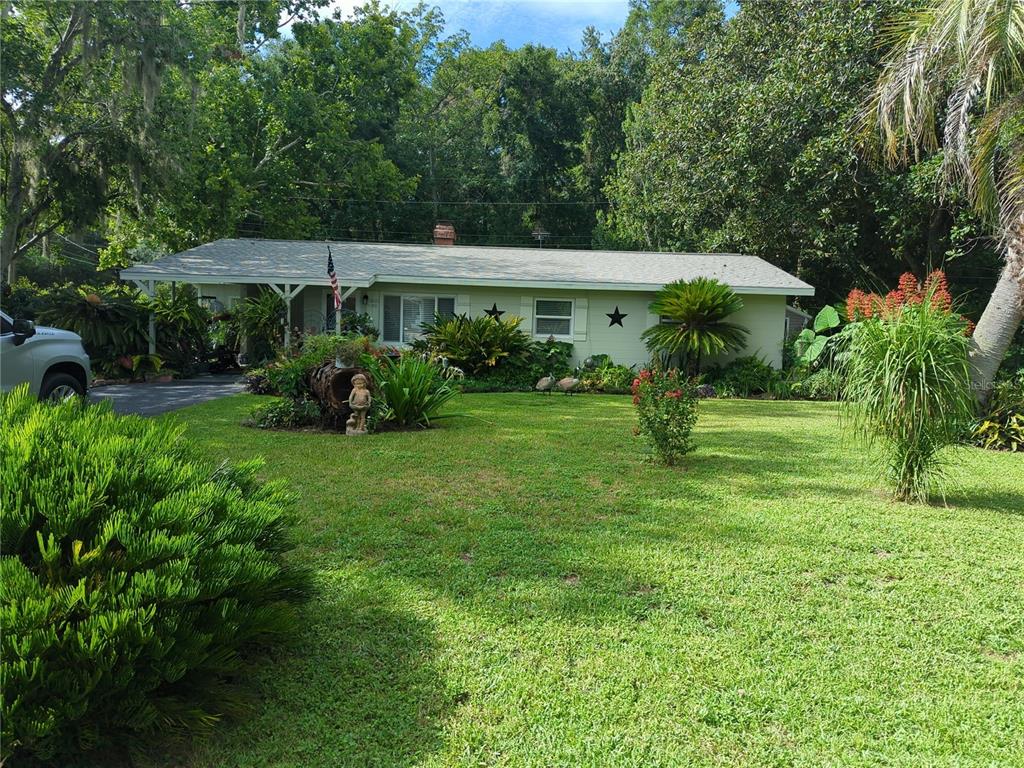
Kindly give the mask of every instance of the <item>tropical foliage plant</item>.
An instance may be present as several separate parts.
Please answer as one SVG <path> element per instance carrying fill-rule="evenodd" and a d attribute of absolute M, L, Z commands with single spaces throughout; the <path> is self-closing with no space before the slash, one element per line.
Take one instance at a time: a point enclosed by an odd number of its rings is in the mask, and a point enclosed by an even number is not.
<path fill-rule="evenodd" d="M 586 392 L 595 392 L 613 394 L 623 394 L 631 392 L 633 381 L 637 375 L 634 367 L 615 364 L 608 355 L 598 355 L 588 360 L 592 363 L 589 367 L 585 365 L 578 375 L 580 379 L 579 390 Z"/>
<path fill-rule="evenodd" d="M 419 351 L 426 351 L 435 356 L 444 358 L 471 376 L 485 375 L 500 367 L 526 366 L 530 361 L 533 340 L 520 327 L 522 320 L 516 316 L 497 320 L 487 315 L 472 318 L 464 314 L 446 318 L 438 317 L 423 326 L 420 338 L 412 346 Z"/>
<path fill-rule="evenodd" d="M 845 394 L 846 412 L 854 429 L 871 444 L 877 444 L 881 450 L 886 475 L 898 500 L 924 503 L 942 476 L 943 450 L 959 441 L 971 419 L 973 408 L 968 359 L 969 340 L 966 323 L 939 298 L 934 286 L 919 303 L 896 304 L 848 325 L 843 332 L 843 347 L 837 360 Z"/>
<path fill-rule="evenodd" d="M 113 285 L 102 288 L 68 286 L 51 291 L 45 298 L 46 305 L 38 314 L 39 322 L 75 332 L 82 337 L 83 346 L 94 360 L 94 367 L 102 373 L 119 369 L 118 360 L 146 352 L 148 345 L 148 313 L 136 290 L 124 286 Z"/>
<path fill-rule="evenodd" d="M 396 360 L 386 357 L 373 361 L 372 365 L 378 393 L 383 399 L 383 409 L 379 416 L 379 420 L 392 422 L 402 427 L 429 426 L 432 419 L 436 419 L 445 405 L 456 396 L 457 391 L 444 376 L 440 365 L 415 354 L 406 354 Z"/>
<path fill-rule="evenodd" d="M 246 424 L 262 429 L 297 429 L 321 424 L 322 416 L 320 406 L 315 402 L 303 396 L 297 397 L 285 397 L 260 404 L 253 409 Z"/>
<path fill-rule="evenodd" d="M 0 397 L 0 615 L 4 629 L 0 645 L 0 674 L 4 687 L 0 762 L 13 765 L 38 761 L 66 765 L 91 765 L 113 757 L 150 736 L 201 734 L 244 701 L 238 670 L 248 652 L 295 632 L 295 602 L 306 591 L 306 576 L 286 560 L 289 496 L 281 486 L 257 481 L 258 462 L 217 466 L 206 461 L 183 436 L 183 428 L 164 421 L 116 416 L 109 407 L 76 403 L 41 404 L 22 387 Z"/>
<path fill-rule="evenodd" d="M 637 409 L 638 421 L 637 432 L 648 442 L 659 461 L 670 466 L 678 464 L 693 448 L 691 433 L 697 419 L 697 393 L 695 383 L 676 369 L 665 370 L 654 368 L 642 370 L 632 383 L 633 402 Z"/>
<path fill-rule="evenodd" d="M 838 311 L 832 305 L 827 305 L 818 312 L 813 321 L 812 327 L 802 329 L 795 339 L 796 345 L 797 360 L 801 365 L 810 366 L 817 362 L 829 341 L 833 336 L 828 333 L 838 328 L 841 321 Z"/>
<path fill-rule="evenodd" d="M 1011 378 L 998 382 L 994 388 L 986 413 L 978 422 L 973 431 L 973 442 L 982 448 L 1018 452 L 1024 452 L 1024 369 Z"/>
<path fill-rule="evenodd" d="M 1021 119 L 1024 90 L 1024 15 L 1019 0 L 929 0 L 891 22 L 881 38 L 890 48 L 873 94 L 864 107 L 862 117 L 865 133 L 879 135 L 882 153 L 893 166 L 916 159 L 920 150 L 932 151 L 941 147 L 947 189 L 965 188 L 976 211 L 1003 243 L 1005 257 L 1002 272 L 971 341 L 972 377 L 980 400 L 986 400 L 1004 355 L 1024 318 L 1024 153 L 1024 123 Z"/>
<path fill-rule="evenodd" d="M 641 336 L 650 351 L 671 358 L 678 356 L 682 364 L 695 374 L 699 369 L 702 358 L 738 350 L 743 347 L 748 333 L 747 329 L 726 319 L 743 308 L 742 299 L 728 286 L 714 279 L 701 277 L 690 281 L 680 280 L 662 287 L 650 305 L 650 312 L 660 317 L 662 322 L 644 331 Z"/>
<path fill-rule="evenodd" d="M 235 311 L 240 334 L 250 346 L 252 360 L 262 362 L 273 358 L 283 345 L 284 323 L 286 312 L 285 300 L 273 290 L 262 288 L 257 296 L 246 298 Z"/>
<path fill-rule="evenodd" d="M 790 398 L 799 399 L 832 401 L 841 399 L 842 393 L 842 378 L 834 367 L 826 366 L 805 375 L 795 377 L 790 380 L 789 393 Z"/>
<path fill-rule="evenodd" d="M 358 364 L 364 355 L 371 354 L 375 351 L 371 337 L 354 334 L 317 334 L 305 336 L 302 341 L 300 357 L 311 365 L 322 363 L 329 360 L 340 359 L 343 363 Z"/>
<path fill-rule="evenodd" d="M 379 332 L 375 325 L 372 317 L 366 313 L 358 313 L 351 311 L 343 311 L 341 317 L 341 327 L 335 330 L 335 335 L 344 336 L 364 336 L 368 337 L 372 340 L 376 340 L 379 336 Z"/>
<path fill-rule="evenodd" d="M 714 387 L 719 397 L 748 397 L 773 393 L 782 379 L 780 372 L 763 359 L 756 356 L 745 356 L 736 359 L 721 367 L 711 368 L 703 374 L 702 380 Z"/>
<path fill-rule="evenodd" d="M 184 372 L 194 368 L 199 362 L 205 362 L 209 348 L 210 326 L 212 319 L 208 310 L 200 304 L 197 288 L 189 284 L 172 285 L 164 283 L 158 285 L 153 298 L 148 303 L 155 316 L 157 335 L 157 352 L 171 368 Z"/>

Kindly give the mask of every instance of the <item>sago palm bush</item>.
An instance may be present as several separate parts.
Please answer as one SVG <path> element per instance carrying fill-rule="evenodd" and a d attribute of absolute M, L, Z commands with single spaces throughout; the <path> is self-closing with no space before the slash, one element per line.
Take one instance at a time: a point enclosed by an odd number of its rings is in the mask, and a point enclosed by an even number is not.
<path fill-rule="evenodd" d="M 678 355 L 682 363 L 694 373 L 698 372 L 702 358 L 742 349 L 749 333 L 747 329 L 726 319 L 743 308 L 742 299 L 727 285 L 711 278 L 697 278 L 691 281 L 680 280 L 664 286 L 656 295 L 649 307 L 651 312 L 661 317 L 663 323 L 644 330 L 642 337 L 651 353 L 671 358 Z"/>
<path fill-rule="evenodd" d="M 943 449 L 958 442 L 972 418 L 973 402 L 968 359 L 969 341 L 964 320 L 939 303 L 927 299 L 920 303 L 903 305 L 890 312 L 851 323 L 842 333 L 842 350 L 837 360 L 846 398 L 846 413 L 856 431 L 881 449 L 886 473 L 898 501 L 924 502 L 942 475 Z"/>
<path fill-rule="evenodd" d="M 119 357 L 128 357 L 145 352 L 148 344 L 147 335 L 148 312 L 137 291 L 123 286 L 112 285 L 102 288 L 68 286 L 56 289 L 51 292 L 38 316 L 40 322 L 72 331 L 81 336 L 83 345 L 94 361 L 94 366 L 101 369 L 112 368 Z"/>
<path fill-rule="evenodd" d="M 199 458 L 177 425 L 115 414 L 107 407 L 76 403 L 41 404 L 23 387 L 0 396 L 0 682 L 3 690 L 0 765 L 94 765 L 117 758 L 152 735 L 189 735 L 206 730 L 248 698 L 236 681 L 245 653 L 296 631 L 293 602 L 305 592 L 305 574 L 287 562 L 288 497 L 281 487 L 257 481 L 258 463 L 219 467 Z"/>
<path fill-rule="evenodd" d="M 484 315 L 472 319 L 465 314 L 443 319 L 439 317 L 423 326 L 420 339 L 414 343 L 414 348 L 442 357 L 472 376 L 485 375 L 497 368 L 509 365 L 525 365 L 529 362 L 532 343 L 531 337 L 520 328 L 521 318 L 513 316 L 503 320 Z"/>

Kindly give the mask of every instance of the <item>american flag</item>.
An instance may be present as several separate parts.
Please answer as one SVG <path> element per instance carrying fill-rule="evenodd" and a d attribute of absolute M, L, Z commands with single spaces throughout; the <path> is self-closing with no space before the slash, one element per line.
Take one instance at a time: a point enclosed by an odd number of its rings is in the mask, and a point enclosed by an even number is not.
<path fill-rule="evenodd" d="M 330 278 L 335 304 L 335 310 L 341 309 L 342 305 L 342 301 L 338 283 L 337 276 L 330 248 L 328 247 L 327 273 Z"/>

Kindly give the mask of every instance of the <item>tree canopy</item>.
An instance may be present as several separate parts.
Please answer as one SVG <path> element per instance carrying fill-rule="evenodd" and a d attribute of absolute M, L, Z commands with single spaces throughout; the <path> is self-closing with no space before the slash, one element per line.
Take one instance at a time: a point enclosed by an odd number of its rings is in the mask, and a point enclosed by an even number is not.
<path fill-rule="evenodd" d="M 441 12 L 423 5 L 401 12 L 374 0 L 346 18 L 317 16 L 322 0 L 241 0 L 212 4 L 170 0 L 148 3 L 10 1 L 3 4 L 4 70 L 0 142 L 3 158 L 3 265 L 55 257 L 88 234 L 109 267 L 224 236 L 426 241 L 436 220 L 453 221 L 461 243 L 536 245 L 542 232 L 544 246 L 736 251 L 760 255 L 819 287 L 814 304 L 843 297 L 851 284 L 884 286 L 908 269 L 919 275 L 943 265 L 956 287 L 982 305 L 1000 261 L 994 242 L 956 188 L 940 195 L 941 151 L 925 149 L 907 167 L 889 168 L 858 153 L 853 119 L 884 65 L 877 34 L 912 1 L 747 0 L 729 17 L 721 0 L 632 0 L 624 28 L 609 38 L 587 29 L 577 50 L 561 52 L 535 45 L 474 47 L 465 33 L 446 34 Z"/>

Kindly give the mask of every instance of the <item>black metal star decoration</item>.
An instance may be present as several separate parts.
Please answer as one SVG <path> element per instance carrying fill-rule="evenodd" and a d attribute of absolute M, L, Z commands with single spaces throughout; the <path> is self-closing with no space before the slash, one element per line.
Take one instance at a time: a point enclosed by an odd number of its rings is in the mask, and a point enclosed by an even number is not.
<path fill-rule="evenodd" d="M 504 311 L 497 308 L 496 304 L 495 302 L 489 310 L 485 310 L 485 315 L 486 314 L 496 320 L 500 320 L 501 315 L 504 314 Z"/>
<path fill-rule="evenodd" d="M 617 305 L 613 313 L 605 313 L 610 318 L 609 327 L 616 325 L 623 327 L 623 319 L 628 316 L 628 313 L 621 313 Z"/>

